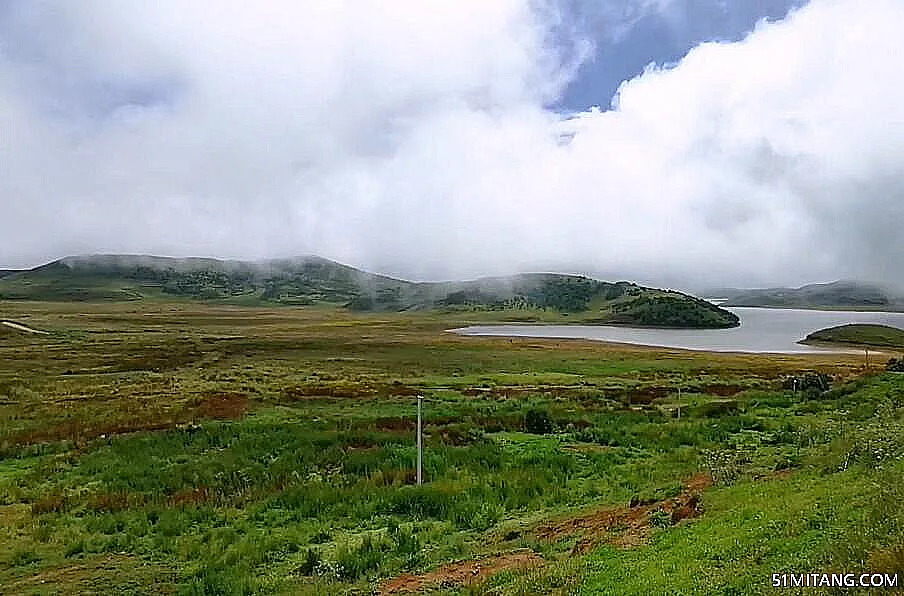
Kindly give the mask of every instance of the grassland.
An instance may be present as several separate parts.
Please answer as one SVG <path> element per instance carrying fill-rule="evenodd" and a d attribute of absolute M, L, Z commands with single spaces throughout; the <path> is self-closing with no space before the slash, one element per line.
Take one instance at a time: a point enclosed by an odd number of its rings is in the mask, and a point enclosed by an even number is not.
<path fill-rule="evenodd" d="M 868 346 L 899 348 L 904 347 L 904 330 L 886 325 L 872 324 L 848 324 L 820 330 L 809 334 L 802 343 L 817 344 L 821 343 Z"/>
<path fill-rule="evenodd" d="M 250 308 L 175 301 L 134 303 L 2 303 L 2 318 L 47 333 L 43 336 L 0 325 L 0 592 L 14 594 L 124 593 L 139 594 L 395 594 L 412 587 L 439 594 L 768 594 L 770 573 L 866 570 L 904 574 L 904 380 L 897 374 L 866 375 L 859 357 L 844 355 L 784 356 L 715 355 L 580 342 L 463 338 L 442 331 L 491 317 L 490 313 L 355 313 L 333 308 Z M 414 486 L 414 407 L 417 393 L 426 396 L 425 486 Z M 783 390 L 787 377 L 810 372 L 832 375 L 832 390 L 806 393 Z"/>

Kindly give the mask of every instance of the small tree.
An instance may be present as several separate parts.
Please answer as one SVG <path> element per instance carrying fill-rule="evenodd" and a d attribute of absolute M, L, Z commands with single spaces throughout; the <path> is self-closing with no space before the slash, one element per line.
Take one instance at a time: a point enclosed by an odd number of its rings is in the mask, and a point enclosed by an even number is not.
<path fill-rule="evenodd" d="M 525 427 L 528 432 L 534 434 L 550 434 L 553 430 L 553 424 L 548 414 L 545 410 L 535 409 L 531 409 L 526 413 L 525 420 Z"/>

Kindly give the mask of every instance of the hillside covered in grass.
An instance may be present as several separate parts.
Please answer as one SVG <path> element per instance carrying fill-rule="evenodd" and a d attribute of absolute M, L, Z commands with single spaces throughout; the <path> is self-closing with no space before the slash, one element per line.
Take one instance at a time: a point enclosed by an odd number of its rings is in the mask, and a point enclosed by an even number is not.
<path fill-rule="evenodd" d="M 894 327 L 877 324 L 848 324 L 819 330 L 810 334 L 801 343 L 828 343 L 883 347 L 904 347 L 904 330 Z"/>
<path fill-rule="evenodd" d="M 164 297 L 223 302 L 244 305 L 306 305 L 325 304 L 343 306 L 355 311 L 401 311 L 439 309 L 450 311 L 495 311 L 518 316 L 519 320 L 556 320 L 556 316 L 571 316 L 568 321 L 673 327 L 714 328 L 737 326 L 737 316 L 700 299 L 676 292 L 648 288 L 624 281 L 612 283 L 579 276 L 555 274 L 530 274 L 462 282 L 417 283 L 374 274 L 318 257 L 251 262 L 122 255 L 69 257 L 26 271 L 15 272 L 0 279 L 0 300 L 111 301 L 152 299 Z"/>

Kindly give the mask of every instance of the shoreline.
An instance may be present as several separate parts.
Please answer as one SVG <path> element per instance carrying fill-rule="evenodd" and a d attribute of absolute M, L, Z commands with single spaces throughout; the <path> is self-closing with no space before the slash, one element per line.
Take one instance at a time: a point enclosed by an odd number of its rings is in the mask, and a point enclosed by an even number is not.
<path fill-rule="evenodd" d="M 813 348 L 812 350 L 755 350 L 733 349 L 708 349 L 680 346 L 621 341 L 609 339 L 586 337 L 535 335 L 515 335 L 500 333 L 463 333 L 468 327 L 454 329 L 447 329 L 442 332 L 462 337 L 490 338 L 499 339 L 524 339 L 554 341 L 586 341 L 620 347 L 639 348 L 653 350 L 663 350 L 699 353 L 753 355 L 807 356 L 840 354 L 847 355 L 859 354 L 861 350 L 845 349 L 839 346 L 820 346 L 808 344 L 798 340 L 798 344 Z M 874 353 L 881 353 L 878 349 Z"/>

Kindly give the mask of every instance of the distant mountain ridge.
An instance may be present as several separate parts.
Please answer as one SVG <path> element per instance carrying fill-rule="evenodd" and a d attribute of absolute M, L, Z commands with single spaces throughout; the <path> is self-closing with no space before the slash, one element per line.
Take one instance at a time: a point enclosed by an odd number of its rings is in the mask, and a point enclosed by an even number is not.
<path fill-rule="evenodd" d="M 360 311 L 452 310 L 547 311 L 578 314 L 583 322 L 676 327 L 731 327 L 740 323 L 735 315 L 703 300 L 679 292 L 649 288 L 625 281 L 611 283 L 580 276 L 549 273 L 527 274 L 459 282 L 412 282 L 367 272 L 320 257 L 313 256 L 252 262 L 197 258 L 175 258 L 140 255 L 93 255 L 68 257 L 31 269 L 0 277 L 0 300 L 27 300 L 108 301 L 172 297 L 251 305 L 275 304 L 294 305 L 332 304 Z"/>
<path fill-rule="evenodd" d="M 90 255 L 66 257 L 27 271 L 21 271 L 0 279 L 0 299 L 128 300 L 163 295 L 210 300 L 226 300 L 230 299 L 297 304 L 312 304 L 316 302 L 347 302 L 359 296 L 365 288 L 375 290 L 409 283 L 369 273 L 316 256 L 253 262 L 204 258 L 177 258 L 140 255 Z"/>
<path fill-rule="evenodd" d="M 726 299 L 722 304 L 726 306 L 745 306 L 799 308 L 851 308 L 897 310 L 904 310 L 904 296 L 892 291 L 877 284 L 843 280 L 828 283 L 810 284 L 796 288 L 730 289 L 712 290 L 707 295 Z"/>

